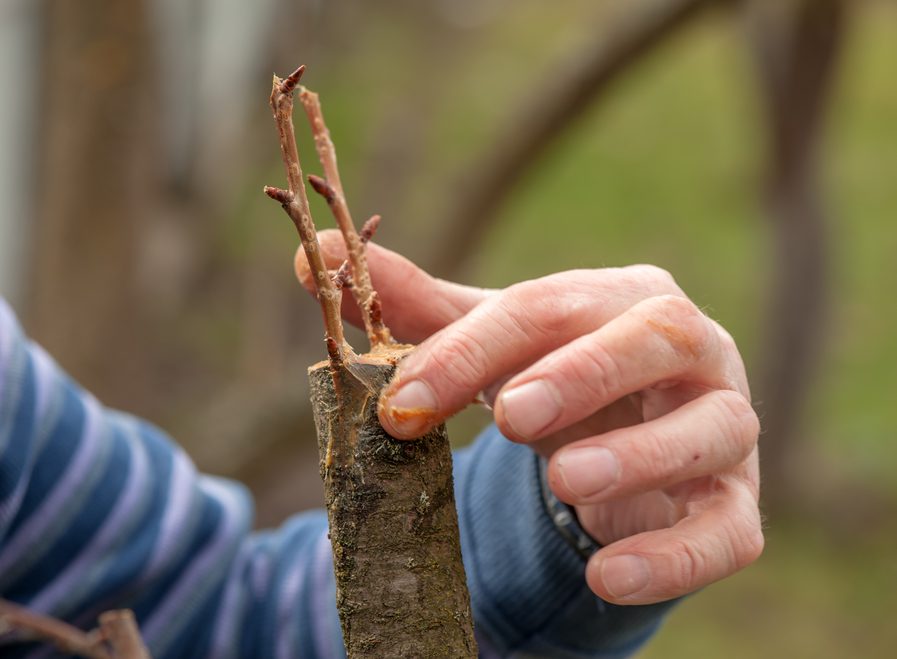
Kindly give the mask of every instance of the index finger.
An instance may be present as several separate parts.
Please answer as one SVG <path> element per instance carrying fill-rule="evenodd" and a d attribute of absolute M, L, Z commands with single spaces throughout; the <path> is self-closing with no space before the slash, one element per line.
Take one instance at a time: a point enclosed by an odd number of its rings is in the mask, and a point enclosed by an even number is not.
<path fill-rule="evenodd" d="M 457 284 L 433 277 L 408 259 L 370 241 L 365 249 L 373 285 L 380 298 L 385 322 L 399 341 L 414 343 L 421 341 L 463 315 L 492 294 L 491 290 Z M 319 232 L 318 237 L 322 255 L 328 268 L 336 270 L 347 257 L 344 240 L 337 230 L 332 229 Z M 299 282 L 310 292 L 314 293 L 314 284 L 303 247 L 296 251 L 294 267 Z M 343 317 L 356 326 L 362 327 L 361 314 L 352 295 L 344 294 L 341 311 Z"/>
<path fill-rule="evenodd" d="M 479 392 L 506 375 L 514 373 L 560 346 L 600 327 L 642 299 L 664 293 L 682 294 L 669 275 L 656 268 L 645 266 L 620 269 L 573 271 L 518 284 L 485 301 L 466 315 L 428 339 L 404 360 L 380 401 L 380 422 L 390 434 L 399 438 L 418 437 L 471 402 Z"/>

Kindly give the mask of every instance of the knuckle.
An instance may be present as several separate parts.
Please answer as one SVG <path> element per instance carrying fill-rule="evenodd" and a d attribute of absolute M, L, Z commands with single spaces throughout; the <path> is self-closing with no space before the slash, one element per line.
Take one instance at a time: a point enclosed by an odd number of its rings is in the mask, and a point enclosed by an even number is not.
<path fill-rule="evenodd" d="M 482 369 L 487 360 L 488 353 L 485 347 L 474 337 L 464 332 L 457 331 L 449 336 L 446 336 L 439 349 L 431 354 L 430 359 L 432 371 L 439 373 L 442 379 L 451 387 L 457 390 L 465 390 L 478 380 L 478 374 Z"/>
<path fill-rule="evenodd" d="M 682 593 L 689 592 L 702 585 L 707 569 L 707 560 L 705 556 L 693 543 L 686 540 L 682 539 L 673 542 L 671 556 L 673 563 L 671 574 L 672 585 L 675 590 Z"/>
<path fill-rule="evenodd" d="M 648 300 L 648 324 L 673 350 L 676 354 L 690 362 L 696 362 L 705 358 L 713 352 L 717 345 L 719 338 L 709 319 L 693 302 L 686 298 L 674 295 L 662 295 Z"/>
<path fill-rule="evenodd" d="M 570 311 L 565 303 L 566 290 L 551 278 L 542 278 L 515 284 L 505 289 L 497 301 L 503 311 L 519 328 L 525 334 L 552 335 L 563 329 L 569 320 Z"/>
<path fill-rule="evenodd" d="M 759 522 L 759 516 L 755 509 L 751 515 L 731 515 L 727 521 L 732 547 L 731 572 L 737 571 L 751 564 L 761 556 L 766 542 Z"/>
<path fill-rule="evenodd" d="M 739 553 L 738 569 L 744 568 L 758 560 L 762 554 L 765 547 L 765 538 L 762 529 L 756 528 L 749 536 L 746 542 L 742 545 L 742 549 Z"/>
<path fill-rule="evenodd" d="M 668 271 L 655 265 L 649 264 L 638 264 L 626 267 L 626 269 L 629 273 L 642 280 L 650 284 L 658 290 L 669 291 L 678 291 L 680 290 L 672 274 Z"/>
<path fill-rule="evenodd" d="M 748 400 L 738 392 L 730 390 L 718 390 L 714 395 L 713 399 L 718 409 L 717 419 L 723 436 L 727 438 L 735 439 L 744 457 L 753 449 L 760 432 L 760 424 L 758 416 Z"/>
<path fill-rule="evenodd" d="M 575 360 L 570 363 L 571 374 L 575 381 L 579 382 L 585 394 L 590 400 L 595 402 L 611 400 L 617 398 L 616 393 L 622 388 L 623 376 L 622 371 L 616 359 L 611 352 L 598 342 L 592 342 L 588 349 L 581 352 L 582 360 Z"/>
<path fill-rule="evenodd" d="M 710 321 L 717 333 L 721 349 L 728 354 L 740 355 L 740 353 L 736 342 L 733 336 L 718 322 L 711 319 Z"/>
<path fill-rule="evenodd" d="M 669 441 L 669 437 L 644 424 L 639 430 L 638 445 L 638 451 L 627 452 L 628 461 L 627 470 L 628 480 L 633 482 L 650 483 L 662 480 L 668 475 L 681 460 L 676 456 L 675 445 Z"/>

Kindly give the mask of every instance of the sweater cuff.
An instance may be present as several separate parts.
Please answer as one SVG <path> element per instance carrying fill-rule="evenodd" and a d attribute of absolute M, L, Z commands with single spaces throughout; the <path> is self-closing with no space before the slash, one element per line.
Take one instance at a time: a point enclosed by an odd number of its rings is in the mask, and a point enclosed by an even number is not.
<path fill-rule="evenodd" d="M 497 656 L 538 656 L 559 659 L 628 655 L 654 631 L 668 605 L 619 607 L 603 601 L 589 590 L 584 578 L 586 560 L 598 547 L 579 525 L 574 514 L 556 498 L 547 496 L 542 462 L 530 448 L 505 439 L 493 425 L 470 447 L 456 454 L 455 467 L 457 498 L 463 555 L 478 634 L 487 638 Z"/>
<path fill-rule="evenodd" d="M 567 542 L 583 559 L 587 560 L 602 547 L 580 526 L 577 516 L 572 507 L 558 499 L 549 486 L 547 476 L 548 461 L 541 457 L 537 457 L 538 464 L 539 484 L 546 512 L 552 520 L 558 532 Z"/>

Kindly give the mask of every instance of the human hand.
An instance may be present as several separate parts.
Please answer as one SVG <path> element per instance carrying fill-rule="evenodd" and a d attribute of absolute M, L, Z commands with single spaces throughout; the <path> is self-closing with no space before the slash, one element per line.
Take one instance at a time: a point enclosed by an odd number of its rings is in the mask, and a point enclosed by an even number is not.
<path fill-rule="evenodd" d="M 692 304 L 667 272 L 651 266 L 563 272 L 496 291 L 463 286 L 433 278 L 397 254 L 370 243 L 368 255 L 372 278 L 383 302 L 385 320 L 399 340 L 423 343 L 403 361 L 381 400 L 380 422 L 395 438 L 416 438 L 468 404 L 482 391 L 493 402 L 496 424 L 506 437 L 529 445 L 548 459 L 548 484 L 559 498 L 574 507 L 582 527 L 604 546 L 588 562 L 585 576 L 591 589 L 605 600 L 623 604 L 646 604 L 681 596 L 739 570 L 757 558 L 764 546 L 759 511 L 758 420 L 750 405 L 747 378 L 733 338 Z M 329 267 L 338 267 L 345 255 L 338 233 L 322 232 L 319 239 Z M 296 258 L 297 275 L 307 288 L 312 284 L 301 249 Z M 351 298 L 343 306 L 344 317 L 357 324 L 361 319 Z"/>

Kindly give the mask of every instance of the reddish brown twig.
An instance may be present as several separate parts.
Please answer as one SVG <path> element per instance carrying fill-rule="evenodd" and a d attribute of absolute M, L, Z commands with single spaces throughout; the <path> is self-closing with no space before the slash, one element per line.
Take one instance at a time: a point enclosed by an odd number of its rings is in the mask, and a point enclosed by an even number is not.
<path fill-rule="evenodd" d="M 334 285 L 322 256 L 306 195 L 292 119 L 293 103 L 293 92 L 306 67 L 301 66 L 284 80 L 274 76 L 270 103 L 279 134 L 282 157 L 286 171 L 289 190 L 284 190 L 266 186 L 265 193 L 280 203 L 296 227 L 314 279 L 318 299 L 323 312 L 328 353 L 333 367 L 337 367 L 352 350 L 345 342 L 340 313 L 341 291 Z"/>
<path fill-rule="evenodd" d="M 53 645 L 62 652 L 90 659 L 149 659 L 150 655 L 142 641 L 133 614 L 130 610 L 119 610 L 103 613 L 100 618 L 100 628 L 86 632 L 60 620 L 34 612 L 6 600 L 0 599 L 0 626 L 3 632 L 14 632 L 21 641 L 42 641 Z"/>
<path fill-rule="evenodd" d="M 309 181 L 314 189 L 325 198 L 345 241 L 352 272 L 352 293 L 361 310 L 364 324 L 372 348 L 392 344 L 391 334 L 382 320 L 379 299 L 372 285 L 364 247 L 364 241 L 356 230 L 350 214 L 339 174 L 335 149 L 324 120 L 318 95 L 301 86 L 298 96 L 306 112 L 314 137 L 316 150 L 326 177 L 309 176 Z"/>
<path fill-rule="evenodd" d="M 351 288 L 353 284 L 351 273 L 351 265 L 349 261 L 345 260 L 334 274 L 332 278 L 335 286 L 340 289 L 347 288 Z M 359 235 L 362 245 L 370 241 L 378 228 L 381 219 L 381 215 L 374 215 L 365 222 Z M 376 308 L 379 314 L 379 303 Z"/>
<path fill-rule="evenodd" d="M 353 284 L 351 273 L 351 265 L 349 261 L 345 260 L 334 274 L 332 279 L 337 288 L 351 288 Z M 362 245 L 370 241 L 378 228 L 381 219 L 381 215 L 374 215 L 365 222 L 359 235 Z M 378 303 L 376 306 L 378 314 L 380 308 Z"/>
<path fill-rule="evenodd" d="M 381 220 L 381 216 L 375 214 L 368 219 L 364 224 L 360 233 L 361 242 L 366 243 L 372 239 L 379 226 Z"/>

